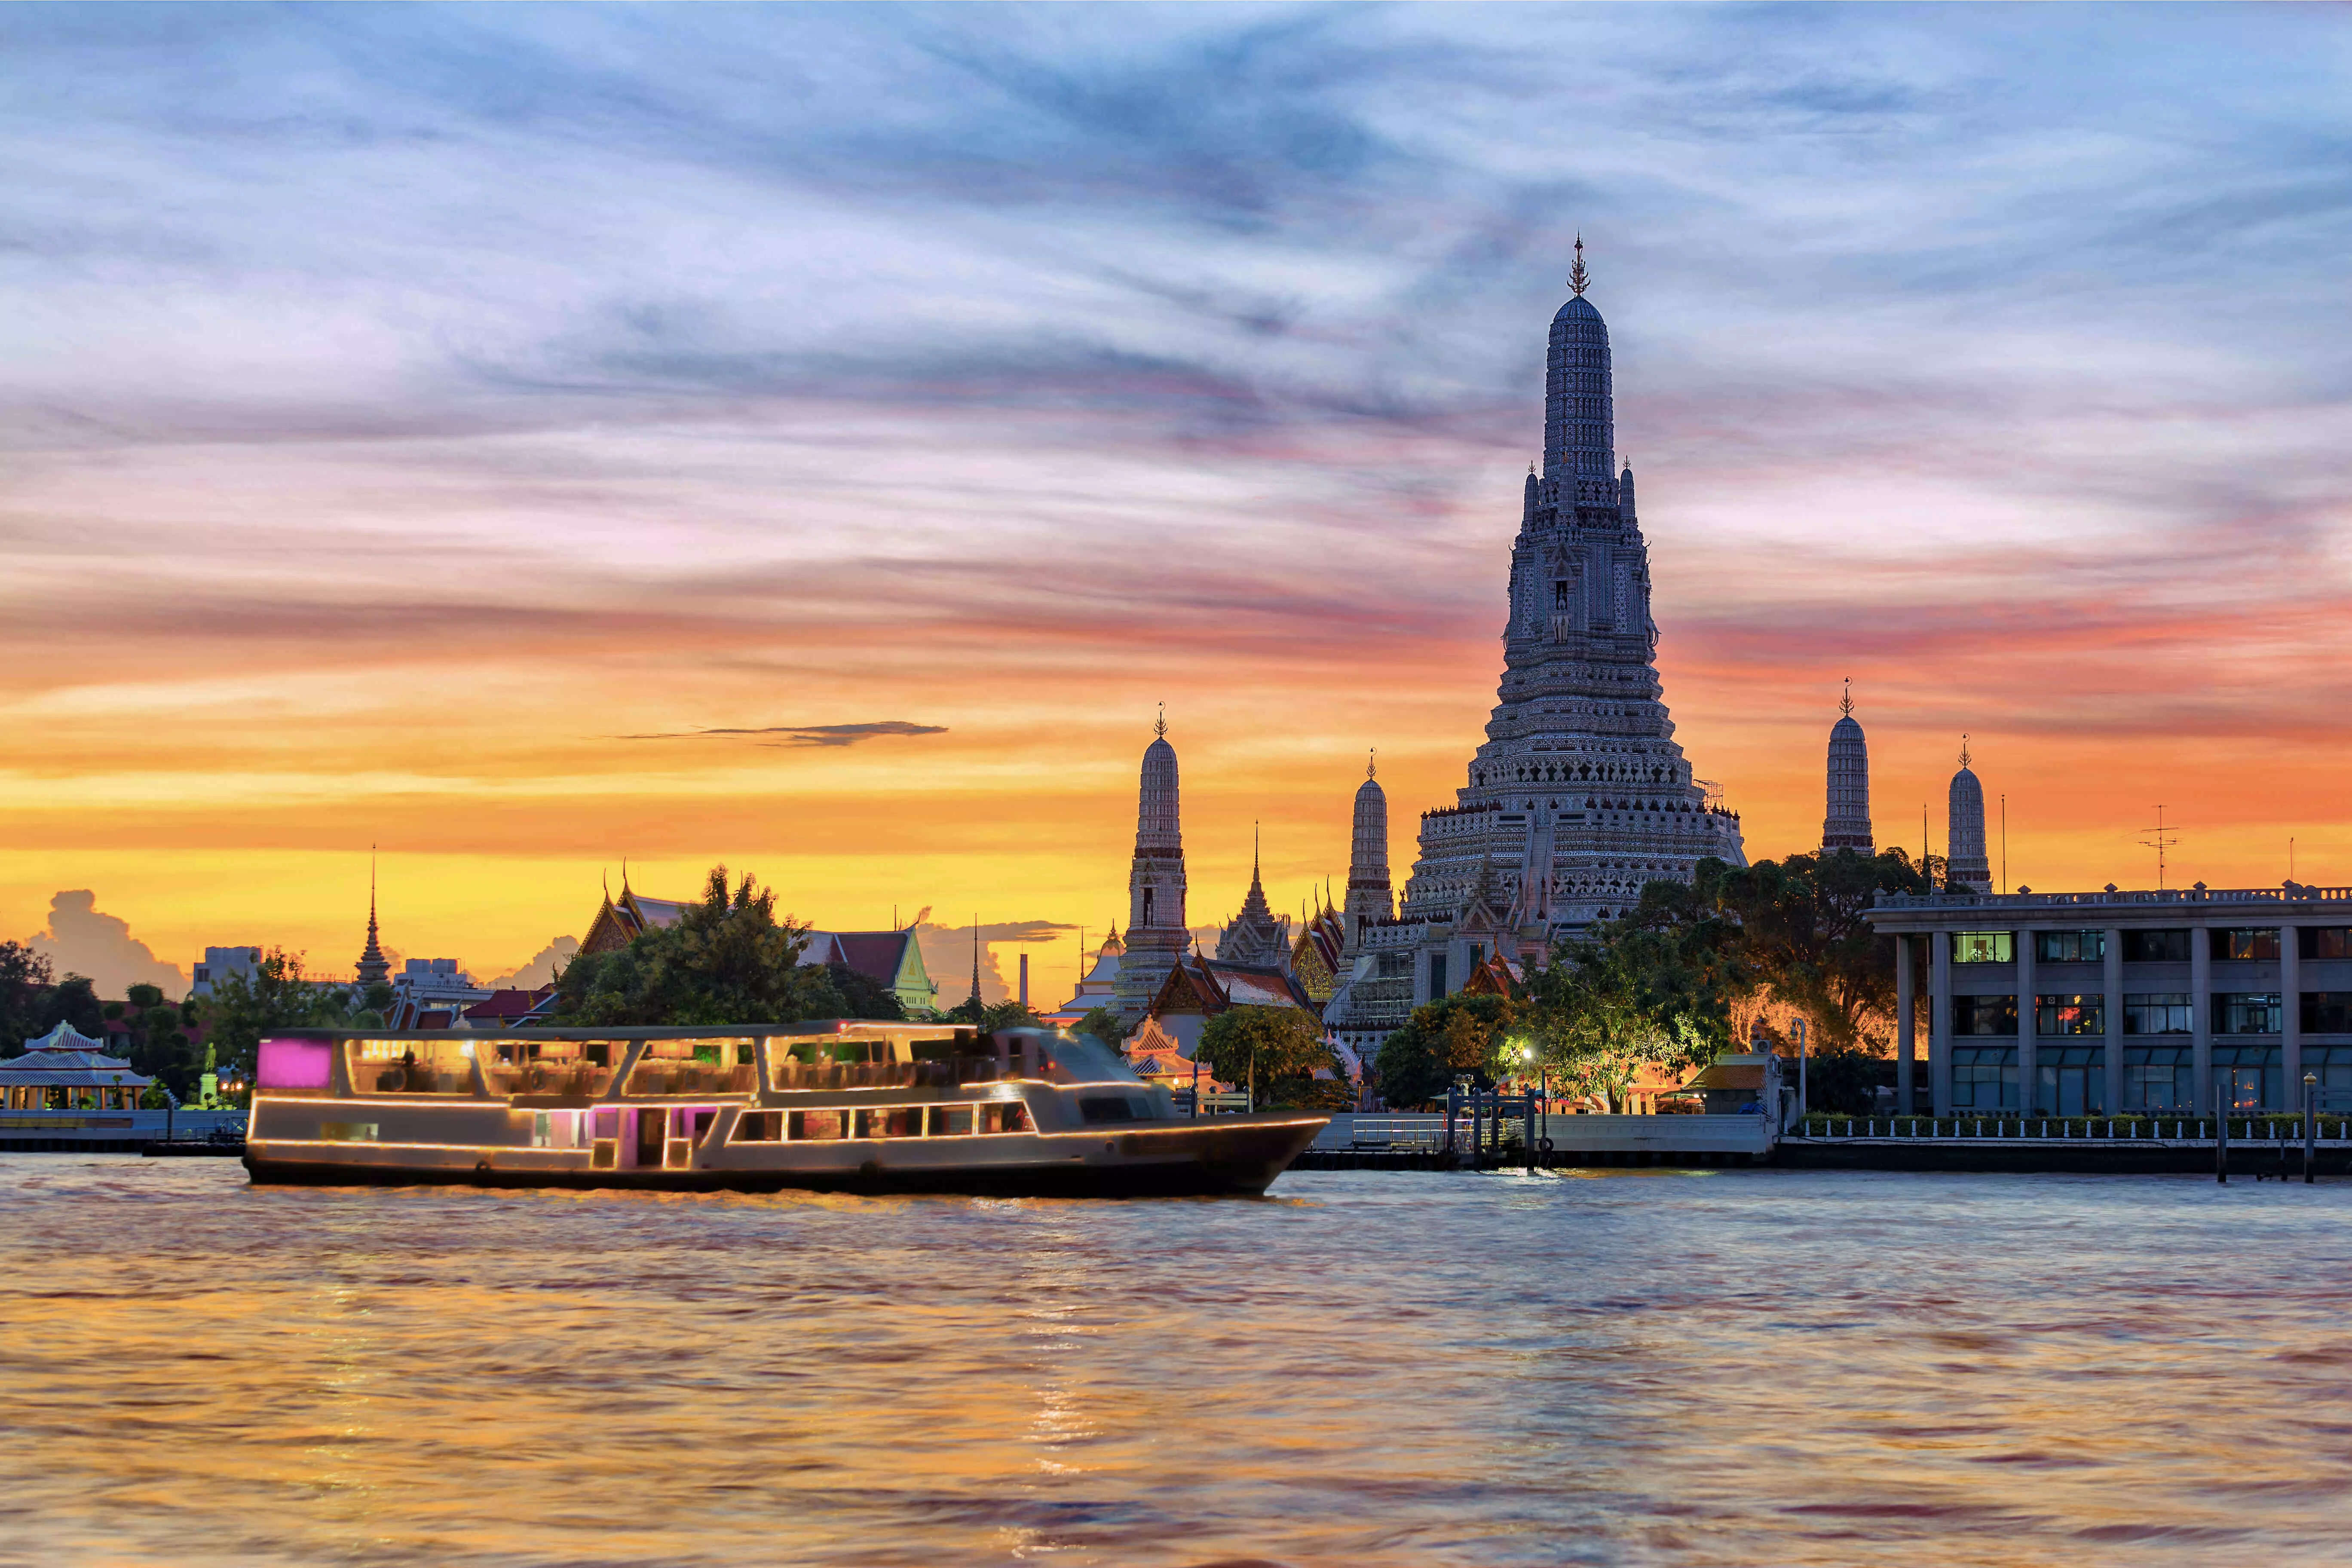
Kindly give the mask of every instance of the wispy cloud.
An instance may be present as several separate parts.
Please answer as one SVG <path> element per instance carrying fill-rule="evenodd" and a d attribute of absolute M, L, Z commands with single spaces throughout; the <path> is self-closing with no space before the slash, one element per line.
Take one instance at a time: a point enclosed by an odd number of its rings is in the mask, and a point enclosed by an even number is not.
<path fill-rule="evenodd" d="M 615 737 L 625 740 L 650 741 L 693 739 L 752 739 L 765 745 L 786 747 L 845 747 L 874 738 L 948 733 L 947 726 L 925 725 L 901 721 L 887 721 L 848 724 L 740 728 L 702 728 L 688 731 L 633 734 Z M 763 737 L 783 737 L 780 740 L 767 740 Z"/>

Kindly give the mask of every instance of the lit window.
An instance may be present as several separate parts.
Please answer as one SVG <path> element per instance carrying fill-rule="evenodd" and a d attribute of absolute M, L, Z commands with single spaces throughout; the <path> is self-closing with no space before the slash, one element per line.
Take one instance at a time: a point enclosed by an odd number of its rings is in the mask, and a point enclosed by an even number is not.
<path fill-rule="evenodd" d="M 2013 932 L 2004 931 L 1960 931 L 1952 933 L 1952 962 L 1958 963 L 2009 963 L 2014 960 Z"/>
<path fill-rule="evenodd" d="M 2074 1036 L 2104 1034 L 2104 997 L 2099 994 L 2046 994 L 2036 996 L 2036 1031 L 2044 1036 Z"/>

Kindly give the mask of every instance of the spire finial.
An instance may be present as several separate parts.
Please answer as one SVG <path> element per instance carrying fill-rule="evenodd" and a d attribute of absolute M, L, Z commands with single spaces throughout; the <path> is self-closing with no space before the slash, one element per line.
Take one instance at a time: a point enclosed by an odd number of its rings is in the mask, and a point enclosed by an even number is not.
<path fill-rule="evenodd" d="M 1583 295 L 1589 286 L 1590 277 L 1582 257 L 1583 248 L 1580 231 L 1575 239 L 1575 258 L 1570 274 L 1568 280 L 1575 295 L 1580 297 Z"/>
<path fill-rule="evenodd" d="M 981 1004 L 981 934 L 979 915 L 975 911 L 974 921 L 974 952 L 972 973 L 972 984 L 970 1001 L 976 1008 Z"/>
<path fill-rule="evenodd" d="M 1258 880 L 1259 877 L 1260 849 L 1260 824 L 1254 819 L 1253 827 L 1253 880 L 1255 885 Z"/>
<path fill-rule="evenodd" d="M 1368 780 L 1376 777 L 1377 747 L 1369 749 L 1367 773 Z"/>
<path fill-rule="evenodd" d="M 1971 761 L 1968 733 L 1964 732 L 1959 756 L 1959 764 L 1964 770 L 1971 765 Z"/>
<path fill-rule="evenodd" d="M 1850 677 L 1844 679 L 1844 693 L 1841 705 L 1842 715 L 1850 717 L 1853 708 L 1851 689 L 1852 682 Z"/>
<path fill-rule="evenodd" d="M 1164 739 L 1167 730 L 1165 716 L 1165 706 L 1164 701 L 1159 704 L 1159 716 L 1155 725 L 1155 737 Z"/>

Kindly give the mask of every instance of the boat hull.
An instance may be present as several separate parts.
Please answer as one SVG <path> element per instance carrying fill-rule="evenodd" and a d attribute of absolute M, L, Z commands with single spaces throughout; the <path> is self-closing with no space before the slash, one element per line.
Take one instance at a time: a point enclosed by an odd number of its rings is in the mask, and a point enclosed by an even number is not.
<path fill-rule="evenodd" d="M 485 1152 L 473 1158 L 401 1158 L 403 1150 L 359 1147 L 330 1152 L 312 1146 L 281 1152 L 249 1146 L 243 1161 L 254 1184 L 330 1185 L 468 1185 L 477 1187 L 752 1193 L 802 1190 L 877 1194 L 925 1194 L 992 1196 L 1108 1198 L 1262 1194 L 1314 1138 L 1324 1119 L 1235 1116 L 1109 1135 L 1047 1135 L 1030 1140 L 1035 1148 L 979 1161 L 899 1161 L 884 1152 L 850 1163 L 600 1170 L 502 1160 L 505 1151 Z"/>

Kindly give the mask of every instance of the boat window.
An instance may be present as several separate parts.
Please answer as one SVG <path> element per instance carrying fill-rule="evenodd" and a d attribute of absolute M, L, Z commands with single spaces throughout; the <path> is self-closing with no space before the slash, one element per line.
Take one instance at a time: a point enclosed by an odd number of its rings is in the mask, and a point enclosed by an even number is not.
<path fill-rule="evenodd" d="M 738 1120 L 733 1141 L 740 1142 L 779 1142 L 782 1136 L 783 1111 L 756 1111 L 745 1113 Z"/>
<path fill-rule="evenodd" d="M 922 1115 L 920 1107 L 862 1109 L 856 1112 L 856 1129 L 854 1136 L 860 1139 L 919 1137 L 921 1132 Z"/>
<path fill-rule="evenodd" d="M 984 1133 L 1007 1133 L 1033 1131 L 1025 1104 L 1016 1101 L 990 1103 L 980 1107 L 981 1131 Z"/>
<path fill-rule="evenodd" d="M 352 1041 L 351 1082 L 361 1094 L 419 1094 L 471 1097 L 475 1091 L 471 1054 L 475 1041 L 456 1039 Z"/>
<path fill-rule="evenodd" d="M 734 1039 L 668 1039 L 650 1041 L 630 1077 L 628 1093 L 646 1095 L 692 1095 L 719 1093 L 751 1093 L 755 1087 L 755 1069 L 736 1060 L 737 1048 L 751 1043 Z"/>
<path fill-rule="evenodd" d="M 788 1131 L 789 1141 L 839 1141 L 846 1135 L 846 1112 L 836 1110 L 790 1111 Z"/>
<path fill-rule="evenodd" d="M 517 1042 L 501 1042 L 497 1060 L 484 1063 L 485 1078 L 492 1094 L 549 1096 L 582 1102 L 602 1095 L 612 1086 L 609 1041 L 550 1040 L 520 1042 L 529 1047 L 519 1062 L 505 1055 Z"/>
<path fill-rule="evenodd" d="M 929 1135 L 936 1137 L 968 1136 L 974 1131 L 974 1109 L 970 1106 L 933 1106 L 929 1109 Z"/>
<path fill-rule="evenodd" d="M 1045 1078 L 1058 1083 L 1122 1083 L 1140 1085 L 1141 1080 L 1121 1055 L 1090 1037 L 1065 1037 L 1039 1042 L 1044 1047 Z"/>
<path fill-rule="evenodd" d="M 1079 1104 L 1082 1119 L 1088 1124 L 1131 1122 L 1137 1119 L 1134 1106 L 1126 1095 L 1091 1095 L 1079 1098 Z"/>

